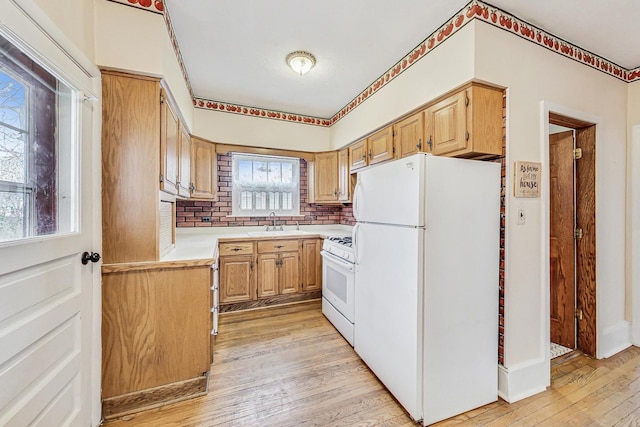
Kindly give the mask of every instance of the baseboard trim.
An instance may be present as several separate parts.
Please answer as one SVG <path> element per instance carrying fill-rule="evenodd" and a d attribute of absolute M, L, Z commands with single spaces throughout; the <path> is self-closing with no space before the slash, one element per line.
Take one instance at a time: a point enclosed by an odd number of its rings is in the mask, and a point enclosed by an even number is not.
<path fill-rule="evenodd" d="M 513 403 L 546 390 L 550 383 L 550 365 L 548 360 L 542 359 L 539 359 L 507 368 L 499 364 L 498 375 L 498 396 L 502 399 L 509 403 Z"/>
<path fill-rule="evenodd" d="M 301 293 L 281 295 L 250 301 L 220 305 L 220 313 L 225 313 L 242 310 L 246 310 L 281 305 L 292 303 L 309 301 L 310 300 L 321 299 L 321 290 Z"/>
<path fill-rule="evenodd" d="M 208 386 L 209 374 L 207 371 L 203 376 L 178 382 L 116 396 L 104 399 L 102 403 L 102 413 L 104 420 L 112 419 L 176 402 L 204 395 L 208 392 Z"/>
<path fill-rule="evenodd" d="M 604 330 L 599 341 L 598 358 L 608 358 L 629 347 L 632 345 L 631 340 L 631 323 L 627 321 L 623 321 Z"/>

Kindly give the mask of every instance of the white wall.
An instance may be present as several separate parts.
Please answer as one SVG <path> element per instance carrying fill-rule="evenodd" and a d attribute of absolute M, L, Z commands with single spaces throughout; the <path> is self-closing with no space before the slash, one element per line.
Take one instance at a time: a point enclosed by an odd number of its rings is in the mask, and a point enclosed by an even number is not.
<path fill-rule="evenodd" d="M 627 226 L 629 231 L 627 235 L 627 286 L 626 290 L 627 298 L 627 319 L 632 322 L 632 341 L 634 345 L 640 346 L 640 80 L 628 85 L 628 108 L 627 112 L 628 122 L 628 159 L 627 166 L 628 170 L 627 193 L 628 200 L 627 209 Z"/>
<path fill-rule="evenodd" d="M 241 145 L 297 150 L 315 152 L 330 150 L 329 141 L 329 128 L 235 114 L 195 108 L 194 113 L 194 123 L 193 134 L 212 141 L 226 144 Z"/>
<path fill-rule="evenodd" d="M 163 16 L 159 14 L 105 0 L 95 0 L 95 53 L 96 63 L 101 66 L 143 73 L 163 77 L 167 83 L 189 130 L 193 131 L 193 102 L 178 64 L 166 27 Z"/>
<path fill-rule="evenodd" d="M 374 94 L 331 127 L 331 148 L 337 149 L 357 140 L 364 135 L 408 112 L 436 98 L 473 78 L 474 23 L 472 22 L 461 29 L 380 90 Z"/>
<path fill-rule="evenodd" d="M 596 163 L 596 256 L 598 357 L 607 356 L 629 344 L 629 332 L 625 317 L 625 188 L 627 87 L 625 83 L 482 22 L 476 24 L 475 77 L 508 87 L 507 139 L 507 183 L 505 301 L 505 368 L 501 373 L 501 390 L 515 400 L 538 391 L 548 384 L 548 288 L 548 206 L 544 194 L 539 199 L 515 199 L 512 190 L 513 161 L 520 160 L 541 162 L 548 171 L 544 156 L 548 154 L 548 131 L 542 105 L 597 122 Z M 526 209 L 526 225 L 516 225 L 516 213 L 519 208 Z"/>
<path fill-rule="evenodd" d="M 34 3 L 38 5 L 42 10 L 83 54 L 90 59 L 94 59 L 94 29 L 93 25 L 94 7 L 94 1 L 78 0 L 68 0 L 64 2 L 48 0 L 34 0 Z"/>

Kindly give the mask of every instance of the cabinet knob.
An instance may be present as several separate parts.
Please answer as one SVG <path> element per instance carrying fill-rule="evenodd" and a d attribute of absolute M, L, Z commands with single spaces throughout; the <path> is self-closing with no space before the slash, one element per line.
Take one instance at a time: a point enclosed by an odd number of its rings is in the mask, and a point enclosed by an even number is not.
<path fill-rule="evenodd" d="M 369 159 L 373 158 L 372 157 L 372 151 L 370 148 L 369 153 Z"/>
<path fill-rule="evenodd" d="M 427 142 L 428 148 L 429 146 L 429 151 L 432 151 L 432 137 L 430 134 L 429 139 Z"/>
<path fill-rule="evenodd" d="M 416 146 L 417 149 L 420 150 L 421 150 L 422 147 L 421 140 L 420 138 L 419 141 L 417 145 Z"/>
<path fill-rule="evenodd" d="M 275 245 L 275 248 L 280 249 L 284 247 L 283 245 Z"/>
<path fill-rule="evenodd" d="M 240 248 L 233 248 L 232 250 L 235 252 L 239 251 L 242 249 Z"/>

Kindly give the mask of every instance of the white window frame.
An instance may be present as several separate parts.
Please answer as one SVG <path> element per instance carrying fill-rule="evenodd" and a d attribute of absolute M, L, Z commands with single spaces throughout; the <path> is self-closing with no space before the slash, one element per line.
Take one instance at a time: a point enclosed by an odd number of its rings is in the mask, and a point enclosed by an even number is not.
<path fill-rule="evenodd" d="M 300 208 L 300 158 L 241 153 L 232 153 L 232 215 L 244 217 L 268 216 L 272 211 L 277 216 L 299 216 Z M 269 161 L 292 165 L 292 183 L 261 183 L 240 181 L 239 161 Z M 287 210 L 286 206 L 290 198 L 291 208 Z"/>

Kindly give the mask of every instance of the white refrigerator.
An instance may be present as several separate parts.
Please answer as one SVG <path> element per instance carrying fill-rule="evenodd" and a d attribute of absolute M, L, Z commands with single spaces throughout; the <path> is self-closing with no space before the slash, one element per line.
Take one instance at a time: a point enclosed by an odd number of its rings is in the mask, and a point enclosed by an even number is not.
<path fill-rule="evenodd" d="M 500 201 L 500 165 L 496 163 L 417 154 L 359 172 L 354 199 L 354 213 L 357 223 L 353 231 L 356 260 L 354 349 L 413 418 L 428 425 L 497 400 L 498 352 L 498 292 Z"/>

